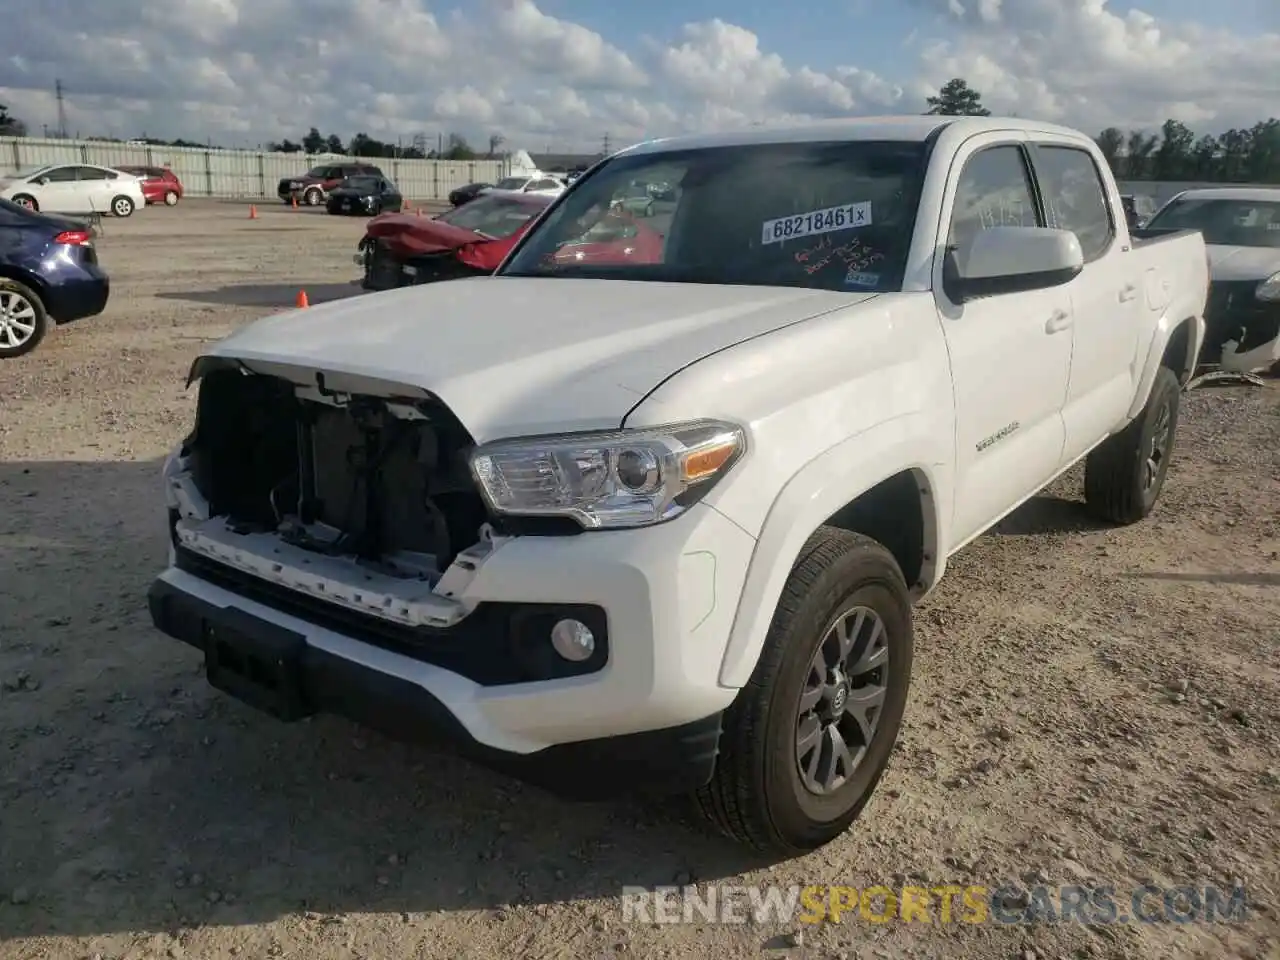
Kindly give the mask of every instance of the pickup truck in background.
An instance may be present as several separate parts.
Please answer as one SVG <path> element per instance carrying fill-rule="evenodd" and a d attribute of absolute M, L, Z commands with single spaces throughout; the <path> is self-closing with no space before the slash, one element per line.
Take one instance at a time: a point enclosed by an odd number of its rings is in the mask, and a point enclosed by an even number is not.
<path fill-rule="evenodd" d="M 925 116 L 864 120 L 653 141 L 624 150 L 591 169 L 540 215 L 492 276 L 390 291 L 263 319 L 206 350 L 190 373 L 200 383 L 195 426 L 163 468 L 172 552 L 148 595 L 157 628 L 203 651 L 209 683 L 284 720 L 331 711 L 402 738 L 450 736 L 470 756 L 569 797 L 600 797 L 632 789 L 695 793 L 712 823 L 757 849 L 800 852 L 832 841 L 858 816 L 884 772 L 907 705 L 913 658 L 912 604 L 936 587 L 951 556 L 1083 458 L 1086 509 L 1116 525 L 1138 522 L 1154 508 L 1170 466 L 1182 393 L 1201 347 L 1209 262 L 1197 232 L 1133 240 L 1108 165 L 1089 136 L 1025 120 Z M 666 239 L 659 256 L 565 257 L 636 182 L 671 184 L 675 205 L 644 223 Z"/>
<path fill-rule="evenodd" d="M 1227 373 L 1252 374 L 1275 369 L 1280 373 L 1280 187 L 1225 187 L 1184 191 L 1170 200 L 1139 234 L 1156 237 L 1170 232 L 1197 230 L 1205 237 L 1210 263 L 1210 284 L 1206 312 L 1206 337 L 1199 361 L 1202 365 L 1216 364 Z"/>

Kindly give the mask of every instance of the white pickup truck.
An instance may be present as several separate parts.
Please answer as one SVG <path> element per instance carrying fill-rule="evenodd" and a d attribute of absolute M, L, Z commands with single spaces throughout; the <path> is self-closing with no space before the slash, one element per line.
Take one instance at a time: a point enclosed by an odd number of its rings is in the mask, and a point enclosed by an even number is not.
<path fill-rule="evenodd" d="M 148 597 L 156 626 L 203 651 L 211 684 L 283 719 L 333 712 L 401 738 L 444 735 L 473 757 L 571 798 L 638 790 L 695 793 L 712 822 L 743 843 L 787 852 L 815 848 L 841 834 L 860 812 L 884 771 L 904 714 L 913 659 L 912 604 L 939 583 L 949 557 L 1084 457 L 1087 508 L 1120 525 L 1150 512 L 1168 471 L 1182 391 L 1201 348 L 1208 275 L 1205 243 L 1197 232 L 1131 240 L 1116 185 L 1092 140 L 1071 130 L 1017 119 L 904 117 L 656 141 L 623 150 L 582 177 L 540 217 L 493 276 L 362 296 L 260 320 L 212 347 L 190 371 L 200 385 L 195 427 L 164 465 L 172 552 Z M 612 204 L 636 180 L 674 185 L 652 216 L 636 221 Z"/>

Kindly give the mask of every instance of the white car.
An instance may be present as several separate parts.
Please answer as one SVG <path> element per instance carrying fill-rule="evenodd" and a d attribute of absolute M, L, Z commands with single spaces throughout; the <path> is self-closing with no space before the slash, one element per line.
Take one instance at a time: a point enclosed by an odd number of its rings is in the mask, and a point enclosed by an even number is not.
<path fill-rule="evenodd" d="M 1172 230 L 1195 230 L 1202 233 L 1209 248 L 1211 285 L 1206 313 L 1206 347 L 1199 359 L 1201 363 L 1218 363 L 1223 371 L 1238 373 L 1261 373 L 1280 364 L 1280 187 L 1226 187 L 1184 191 L 1173 198 L 1149 221 L 1143 233 L 1155 235 Z"/>
<path fill-rule="evenodd" d="M 402 737 L 449 734 L 477 757 L 567 796 L 598 797 L 633 789 L 695 792 L 714 824 L 750 846 L 796 852 L 832 841 L 857 817 L 887 766 L 907 703 L 913 655 L 912 604 L 937 586 L 951 556 L 1083 458 L 1087 509 L 1117 525 L 1139 521 L 1153 509 L 1170 466 L 1181 396 L 1202 341 L 1208 266 L 1203 238 L 1190 232 L 1134 242 L 1107 162 L 1089 135 L 1027 120 L 918 116 L 657 140 L 614 154 L 536 221 L 492 276 L 407 288 L 263 319 L 206 350 L 190 371 L 200 386 L 194 430 L 168 456 L 163 473 L 171 539 L 169 561 L 148 594 L 154 624 L 202 651 L 211 684 L 285 720 L 331 711 Z M 682 184 L 663 243 L 621 242 L 589 260 L 557 256 L 610 213 L 612 197 L 659 174 Z"/>
<path fill-rule="evenodd" d="M 96 213 L 126 218 L 146 205 L 140 177 L 118 170 L 90 164 L 49 165 L 21 172 L 10 177 L 0 178 L 0 197 L 41 212 L 80 215 Z"/>
<path fill-rule="evenodd" d="M 557 196 L 567 189 L 566 183 L 562 180 L 548 174 L 540 173 L 532 176 L 516 176 L 504 178 L 490 187 L 479 192 L 483 194 L 492 191 L 502 193 L 531 193 L 550 196 Z"/>

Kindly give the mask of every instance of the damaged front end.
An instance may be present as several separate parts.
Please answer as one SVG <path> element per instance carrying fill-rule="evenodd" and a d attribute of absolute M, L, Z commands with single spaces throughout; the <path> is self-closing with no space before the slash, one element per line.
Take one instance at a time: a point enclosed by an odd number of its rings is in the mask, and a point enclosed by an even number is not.
<path fill-rule="evenodd" d="M 210 578 L 246 577 L 403 628 L 447 628 L 470 613 L 458 599 L 485 556 L 500 545 L 467 465 L 474 440 L 443 403 L 407 389 L 403 397 L 328 390 L 323 374 L 314 374 L 315 385 L 248 371 L 232 361 L 203 361 L 192 374 L 201 378 L 195 429 L 167 464 L 165 479 L 176 565 Z"/>
<path fill-rule="evenodd" d="M 1212 282 L 1205 313 L 1206 325 L 1205 345 L 1200 357 L 1201 364 L 1219 364 L 1222 371 L 1242 374 L 1264 372 L 1280 361 L 1280 299 L 1265 299 L 1261 294 L 1266 285 L 1254 280 L 1219 281 Z"/>

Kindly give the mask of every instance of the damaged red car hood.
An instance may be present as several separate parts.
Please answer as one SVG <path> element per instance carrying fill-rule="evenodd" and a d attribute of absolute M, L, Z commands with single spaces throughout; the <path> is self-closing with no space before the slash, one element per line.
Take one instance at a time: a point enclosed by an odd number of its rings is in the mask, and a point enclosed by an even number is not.
<path fill-rule="evenodd" d="M 386 213 L 373 218 L 367 224 L 366 235 L 383 241 L 403 254 L 409 255 L 442 252 L 456 249 L 470 243 L 488 242 L 493 239 L 476 232 L 441 221 L 412 214 L 396 213 Z"/>

